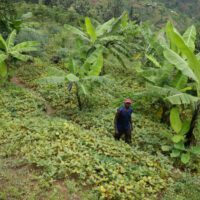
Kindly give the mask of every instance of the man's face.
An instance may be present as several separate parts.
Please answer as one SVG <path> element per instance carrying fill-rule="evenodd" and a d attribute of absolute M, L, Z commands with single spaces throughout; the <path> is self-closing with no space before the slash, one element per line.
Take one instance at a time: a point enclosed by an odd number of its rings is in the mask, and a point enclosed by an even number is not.
<path fill-rule="evenodd" d="M 128 108 L 130 108 L 131 104 L 129 103 L 125 103 L 125 107 Z"/>

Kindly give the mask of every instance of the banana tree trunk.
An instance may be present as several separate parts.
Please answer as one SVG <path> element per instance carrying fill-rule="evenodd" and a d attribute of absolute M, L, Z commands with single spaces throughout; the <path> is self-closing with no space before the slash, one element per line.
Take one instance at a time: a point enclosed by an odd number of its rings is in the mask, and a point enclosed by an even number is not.
<path fill-rule="evenodd" d="M 196 109 L 195 109 L 193 114 L 190 128 L 187 134 L 186 135 L 186 146 L 190 146 L 194 143 L 196 142 L 195 139 L 194 133 L 196 126 L 197 122 L 200 112 L 200 102 L 199 102 L 196 107 Z"/>
<path fill-rule="evenodd" d="M 169 116 L 170 114 L 169 110 L 171 109 L 165 104 L 164 103 L 162 108 L 163 110 L 161 118 L 161 123 L 165 123 L 169 125 L 170 125 Z"/>

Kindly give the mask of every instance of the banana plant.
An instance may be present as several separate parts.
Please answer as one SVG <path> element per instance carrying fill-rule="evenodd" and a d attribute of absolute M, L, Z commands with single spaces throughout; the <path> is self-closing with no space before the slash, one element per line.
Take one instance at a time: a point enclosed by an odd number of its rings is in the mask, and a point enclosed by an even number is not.
<path fill-rule="evenodd" d="M 83 63 L 77 62 L 76 60 L 70 59 L 69 63 L 67 65 L 68 71 L 70 72 L 66 77 L 69 82 L 68 89 L 70 92 L 73 86 L 75 86 L 76 90 L 76 94 L 78 105 L 80 110 L 82 110 L 83 105 L 82 107 L 81 94 L 82 94 L 86 96 L 88 93 L 86 87 L 84 83 L 87 81 L 93 82 L 94 81 L 97 79 L 100 79 L 99 75 L 100 75 L 103 65 L 103 58 L 102 51 L 98 49 L 92 53 Z"/>
<path fill-rule="evenodd" d="M 73 26 L 69 25 L 65 25 L 65 29 L 68 31 L 72 32 L 74 34 L 88 45 L 87 52 L 89 54 L 94 51 L 100 48 L 103 50 L 103 57 L 105 58 L 110 54 L 114 55 L 123 66 L 125 67 L 126 65 L 124 61 L 124 58 L 129 58 L 130 56 L 130 49 L 127 47 L 129 46 L 125 41 L 125 37 L 123 36 L 123 32 L 128 24 L 128 17 L 127 13 L 123 13 L 118 19 L 113 18 L 103 24 L 99 24 L 95 27 L 92 23 L 90 18 L 88 17 L 85 18 L 85 30 L 82 30 Z"/>
<path fill-rule="evenodd" d="M 193 115 L 190 128 L 187 134 L 187 142 L 189 146 L 192 142 L 192 139 L 194 135 L 194 131 L 199 114 L 200 110 L 200 61 L 198 55 L 195 54 L 195 48 L 196 30 L 194 26 L 189 27 L 183 35 L 181 35 L 171 22 L 168 22 L 165 30 L 166 38 L 162 37 L 160 41 L 163 50 L 163 63 L 158 62 L 155 57 L 151 56 L 152 57 L 146 56 L 150 61 L 154 63 L 155 67 L 151 72 L 150 76 L 147 72 L 146 78 L 150 83 L 147 88 L 152 93 L 163 100 L 163 102 L 168 102 L 172 105 L 185 105 L 190 106 L 193 110 Z"/>
<path fill-rule="evenodd" d="M 190 85 L 192 84 L 193 86 L 192 88 L 188 87 L 184 89 L 184 93 L 168 97 L 171 103 L 176 105 L 180 105 L 184 104 L 191 105 L 191 103 L 184 95 L 191 91 L 193 91 L 195 95 L 192 95 L 194 100 L 193 109 L 193 115 L 191 125 L 189 130 L 187 134 L 187 142 L 189 146 L 192 141 L 194 135 L 194 131 L 199 114 L 200 110 L 200 61 L 195 53 L 195 48 L 196 30 L 194 26 L 192 26 L 185 32 L 183 36 L 180 35 L 177 30 L 173 27 L 172 23 L 168 22 L 166 29 L 167 36 L 170 43 L 170 48 L 165 48 L 164 55 L 167 61 L 172 65 L 185 76 L 188 78 Z"/>
<path fill-rule="evenodd" d="M 163 145 L 162 148 L 162 150 L 166 152 L 169 151 L 171 152 L 170 156 L 173 158 L 180 158 L 180 159 L 183 164 L 187 164 L 189 163 L 192 156 L 199 156 L 200 154 L 200 146 L 195 146 L 188 148 L 185 147 L 185 143 L 187 135 L 186 135 L 190 128 L 190 121 L 182 121 L 180 117 L 180 112 L 178 107 L 173 107 L 170 112 L 170 120 L 171 126 L 175 134 L 168 134 L 169 138 L 173 144 L 172 146 Z"/>
<path fill-rule="evenodd" d="M 51 76 L 38 80 L 39 83 L 50 84 L 66 84 L 68 85 L 68 89 L 71 93 L 71 91 L 75 91 L 77 101 L 79 110 L 83 110 L 83 97 L 85 97 L 89 95 L 88 89 L 96 82 L 101 82 L 105 77 L 103 76 L 99 76 L 101 72 L 104 62 L 102 51 L 98 49 L 92 53 L 91 54 L 91 55 L 83 59 L 83 58 L 80 59 L 70 58 L 66 65 L 68 73 L 65 72 L 61 70 L 56 69 L 54 74 L 58 74 L 54 76 Z M 75 90 L 71 90 L 73 89 L 73 86 Z M 88 85 L 89 82 L 89 87 Z"/>
<path fill-rule="evenodd" d="M 10 62 L 14 59 L 16 59 L 22 61 L 27 61 L 27 60 L 32 58 L 31 56 L 26 54 L 26 53 L 30 52 L 37 51 L 38 43 L 34 41 L 29 41 L 20 43 L 15 45 L 16 31 L 14 30 L 8 37 L 5 41 L 1 34 L 0 37 L 0 76 L 3 78 L 8 77 L 8 72 L 10 64 Z"/>

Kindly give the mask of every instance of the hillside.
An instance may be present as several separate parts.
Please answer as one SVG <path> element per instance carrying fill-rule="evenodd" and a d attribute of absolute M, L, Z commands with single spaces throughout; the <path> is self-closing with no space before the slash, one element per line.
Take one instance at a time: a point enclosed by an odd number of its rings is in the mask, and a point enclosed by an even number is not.
<path fill-rule="evenodd" d="M 90 0 L 63 0 L 55 1 L 49 0 L 39 1 L 33 0 L 12 2 L 3 0 L 0 8 L 0 75 L 0 200 L 127 200 L 199 200 L 200 190 L 200 85 L 200 58 L 197 44 L 199 40 L 195 26 L 191 26 L 191 16 L 181 13 L 181 4 L 174 1 L 169 4 L 165 1 L 154 2 L 145 0 L 124 1 Z M 129 122 L 120 140 L 116 140 L 116 134 L 122 121 Z M 131 130 L 131 123 L 133 126 L 131 142 L 126 143 L 125 139 L 127 132 Z M 133 104 L 123 102 L 128 98 Z M 132 117 L 126 115 L 133 109 Z"/>
<path fill-rule="evenodd" d="M 200 2 L 197 0 L 177 0 L 171 1 L 161 0 L 159 1 L 163 2 L 166 6 L 167 7 L 171 9 L 179 11 L 181 13 L 183 13 L 187 15 L 191 18 L 196 21 L 199 20 L 200 14 L 199 16 Z"/>

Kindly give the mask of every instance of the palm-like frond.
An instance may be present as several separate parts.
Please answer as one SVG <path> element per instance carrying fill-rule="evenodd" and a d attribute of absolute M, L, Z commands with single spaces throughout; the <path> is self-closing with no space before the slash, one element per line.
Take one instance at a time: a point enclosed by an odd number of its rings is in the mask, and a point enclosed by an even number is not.
<path fill-rule="evenodd" d="M 90 42 L 90 40 L 86 34 L 82 31 L 75 27 L 70 25 L 65 25 L 64 28 L 68 31 L 74 34 L 79 36 L 80 37 L 84 40 L 88 42 Z"/>
<path fill-rule="evenodd" d="M 14 46 L 15 38 L 16 40 L 16 35 L 17 33 L 15 29 L 13 32 L 12 30 L 12 32 L 9 36 L 6 42 L 7 44 L 7 48 L 9 49 L 13 47 Z"/>
<path fill-rule="evenodd" d="M 110 53 L 114 55 L 124 68 L 126 68 L 126 65 L 124 61 L 124 55 L 120 53 L 120 52 L 115 49 L 117 48 L 111 47 L 110 46 L 109 51 L 112 52 Z"/>
<path fill-rule="evenodd" d="M 113 35 L 108 35 L 110 36 L 105 36 L 99 39 L 100 42 L 105 43 L 110 42 L 123 41 L 124 39 L 124 37 L 123 36 Z"/>
<path fill-rule="evenodd" d="M 183 37 L 185 44 L 189 47 L 192 52 L 194 52 L 195 48 L 196 35 L 197 35 L 196 29 L 194 25 L 190 26 L 192 27 L 189 27 L 183 35 Z"/>
<path fill-rule="evenodd" d="M 13 51 L 9 54 L 13 55 L 11 56 L 17 59 L 22 61 L 26 61 L 33 58 L 32 57 L 32 56 L 22 54 L 16 51 Z"/>
<path fill-rule="evenodd" d="M 193 105 L 199 101 L 200 99 L 200 98 L 184 93 L 177 93 L 179 94 L 175 94 L 166 98 L 171 104 L 176 105 Z"/>
<path fill-rule="evenodd" d="M 111 27 L 115 20 L 113 17 L 112 19 L 111 19 L 103 24 L 98 26 L 97 26 L 96 30 L 98 38 L 99 37 L 100 37 L 107 34 L 110 30 Z"/>
<path fill-rule="evenodd" d="M 0 63 L 5 61 L 7 59 L 7 55 L 0 52 Z"/>
<path fill-rule="evenodd" d="M 171 104 L 176 105 L 193 105 L 200 100 L 200 98 L 196 97 L 186 93 L 181 92 L 173 88 L 169 87 L 160 87 L 156 86 L 148 85 L 147 89 L 152 93 L 169 101 Z"/>
<path fill-rule="evenodd" d="M 36 51 L 38 46 L 39 46 L 39 43 L 35 41 L 26 41 L 28 42 L 23 42 L 19 44 L 18 44 L 11 49 L 10 51 L 13 52 L 11 51 L 16 51 L 20 53 L 25 52 L 27 52 Z"/>
<path fill-rule="evenodd" d="M 125 48 L 122 47 L 124 46 L 120 46 L 122 45 L 115 43 L 117 44 L 113 44 L 113 48 L 114 48 L 120 53 L 127 58 L 130 58 L 130 51 L 126 51 L 128 50 Z"/>
<path fill-rule="evenodd" d="M 7 44 L 5 40 L 4 39 L 0 33 L 0 49 L 5 50 L 7 50 Z"/>

